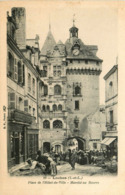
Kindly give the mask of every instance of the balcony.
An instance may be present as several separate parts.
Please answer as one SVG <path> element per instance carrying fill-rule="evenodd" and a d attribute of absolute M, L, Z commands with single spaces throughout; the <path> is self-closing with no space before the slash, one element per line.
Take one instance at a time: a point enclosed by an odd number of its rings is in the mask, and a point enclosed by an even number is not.
<path fill-rule="evenodd" d="M 40 115 L 39 116 L 43 118 L 51 118 L 49 119 L 54 118 L 63 118 L 67 117 L 67 113 L 65 112 L 42 112 L 38 114 Z"/>
<path fill-rule="evenodd" d="M 15 110 L 9 109 L 8 114 L 8 119 L 10 120 L 14 120 L 14 121 L 26 123 L 31 124 L 32 122 L 32 116 L 28 113 L 20 110 L 14 109 Z"/>

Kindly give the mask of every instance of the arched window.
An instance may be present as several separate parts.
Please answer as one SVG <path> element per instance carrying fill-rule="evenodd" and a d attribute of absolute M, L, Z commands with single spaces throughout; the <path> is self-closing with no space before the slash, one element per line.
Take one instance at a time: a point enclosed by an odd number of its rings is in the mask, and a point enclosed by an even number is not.
<path fill-rule="evenodd" d="M 46 85 L 44 85 L 44 96 L 48 95 L 48 86 Z"/>
<path fill-rule="evenodd" d="M 58 106 L 58 110 L 61 111 L 62 111 L 62 105 L 60 103 Z"/>
<path fill-rule="evenodd" d="M 81 88 L 78 86 L 76 86 L 75 89 L 75 95 L 81 95 Z"/>
<path fill-rule="evenodd" d="M 46 111 L 45 105 L 43 105 L 42 108 L 43 111 Z"/>
<path fill-rule="evenodd" d="M 53 128 L 57 129 L 58 128 L 62 128 L 62 121 L 58 120 L 55 120 L 53 123 Z"/>
<path fill-rule="evenodd" d="M 51 106 L 47 105 L 46 110 L 49 111 L 50 111 L 50 107 Z"/>
<path fill-rule="evenodd" d="M 48 129 L 50 129 L 50 122 L 47 120 L 46 119 L 43 123 L 43 128 Z"/>
<path fill-rule="evenodd" d="M 53 106 L 53 111 L 57 111 L 57 105 L 55 103 Z"/>
<path fill-rule="evenodd" d="M 61 95 L 61 86 L 59 85 L 55 85 L 54 90 L 54 94 L 57 95 Z"/>
<path fill-rule="evenodd" d="M 8 54 L 8 76 L 9 76 L 14 79 L 14 58 L 10 52 Z"/>

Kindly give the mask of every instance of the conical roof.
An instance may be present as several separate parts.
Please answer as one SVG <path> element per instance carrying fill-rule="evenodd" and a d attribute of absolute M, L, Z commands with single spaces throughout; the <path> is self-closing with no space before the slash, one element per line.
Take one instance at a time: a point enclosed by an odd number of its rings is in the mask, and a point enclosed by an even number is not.
<path fill-rule="evenodd" d="M 52 51 L 54 47 L 56 44 L 56 42 L 50 30 L 49 31 L 45 41 L 41 50 L 41 54 L 44 55 L 48 54 L 47 53 L 47 51 Z"/>
<path fill-rule="evenodd" d="M 60 39 L 57 44 L 58 45 L 63 45 L 63 43 Z"/>

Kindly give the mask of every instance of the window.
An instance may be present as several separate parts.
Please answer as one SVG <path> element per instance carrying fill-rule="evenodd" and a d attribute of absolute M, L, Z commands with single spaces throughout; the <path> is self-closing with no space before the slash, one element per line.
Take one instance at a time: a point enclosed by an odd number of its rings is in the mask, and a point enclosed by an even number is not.
<path fill-rule="evenodd" d="M 46 111 L 45 105 L 43 105 L 42 110 L 45 111 Z"/>
<path fill-rule="evenodd" d="M 62 111 L 62 105 L 60 105 L 62 104 L 58 105 L 58 110 L 61 111 Z"/>
<path fill-rule="evenodd" d="M 50 122 L 47 120 L 46 119 L 43 123 L 43 128 L 48 129 L 50 129 Z"/>
<path fill-rule="evenodd" d="M 8 54 L 8 68 L 7 66 L 8 70 L 8 76 L 14 79 L 14 58 L 10 52 Z"/>
<path fill-rule="evenodd" d="M 75 101 L 75 110 L 79 110 L 79 101 Z"/>
<path fill-rule="evenodd" d="M 22 67 L 21 62 L 18 62 L 18 83 L 23 83 L 23 65 Z"/>
<path fill-rule="evenodd" d="M 29 72 L 28 75 L 28 92 L 31 92 L 31 76 Z"/>
<path fill-rule="evenodd" d="M 24 100 L 24 110 L 25 112 L 29 112 L 29 104 L 28 100 Z"/>
<path fill-rule="evenodd" d="M 31 106 L 29 106 L 29 112 L 31 115 Z"/>
<path fill-rule="evenodd" d="M 109 86 L 113 86 L 113 82 L 111 81 L 110 80 Z"/>
<path fill-rule="evenodd" d="M 54 104 L 53 107 L 53 111 L 57 111 L 57 105 Z"/>
<path fill-rule="evenodd" d="M 42 92 L 42 83 L 40 81 L 39 86 L 39 98 L 41 98 Z"/>
<path fill-rule="evenodd" d="M 44 85 L 44 96 L 48 95 L 48 86 L 46 85 Z"/>
<path fill-rule="evenodd" d="M 58 77 L 61 76 L 61 66 L 53 66 L 53 75 L 54 77 Z"/>
<path fill-rule="evenodd" d="M 53 128 L 57 129 L 58 128 L 62 128 L 62 121 L 58 120 L 57 120 L 53 122 Z"/>
<path fill-rule="evenodd" d="M 81 95 L 81 88 L 78 86 L 76 86 L 75 89 L 75 95 Z"/>
<path fill-rule="evenodd" d="M 35 108 L 33 108 L 33 116 L 35 116 Z"/>
<path fill-rule="evenodd" d="M 110 123 L 113 124 L 113 111 L 114 110 L 110 111 Z"/>
<path fill-rule="evenodd" d="M 35 81 L 34 77 L 32 81 L 33 93 L 32 91 L 34 97 L 35 95 Z"/>
<path fill-rule="evenodd" d="M 19 109 L 22 110 L 23 110 L 23 100 L 20 96 L 19 98 Z"/>
<path fill-rule="evenodd" d="M 47 77 L 47 66 L 43 66 L 43 71 L 44 77 Z"/>
<path fill-rule="evenodd" d="M 16 94 L 14 93 L 8 93 L 8 104 L 10 109 L 15 109 L 16 107 Z"/>
<path fill-rule="evenodd" d="M 72 63 L 72 60 L 70 60 L 70 63 Z"/>
<path fill-rule="evenodd" d="M 59 85 L 55 85 L 54 90 L 54 94 L 57 95 L 61 95 L 61 86 Z"/>
<path fill-rule="evenodd" d="M 96 149 L 97 149 L 97 143 L 93 143 L 93 148 Z"/>
<path fill-rule="evenodd" d="M 47 111 L 50 111 L 50 108 L 48 104 L 47 107 Z"/>

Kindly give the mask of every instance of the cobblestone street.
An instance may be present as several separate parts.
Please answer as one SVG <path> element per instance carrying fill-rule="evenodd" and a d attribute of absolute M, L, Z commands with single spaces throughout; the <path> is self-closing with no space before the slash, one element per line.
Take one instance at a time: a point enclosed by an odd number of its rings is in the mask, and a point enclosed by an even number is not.
<path fill-rule="evenodd" d="M 79 175 L 94 176 L 98 176 L 113 175 L 113 176 L 117 174 L 115 173 L 111 173 L 105 169 L 101 168 L 102 167 L 98 167 L 95 165 L 82 165 L 76 164 L 75 169 L 76 170 L 72 170 L 70 165 L 68 163 L 61 166 L 58 166 L 58 175 L 76 175 L 74 174 Z"/>
<path fill-rule="evenodd" d="M 75 169 L 76 170 L 72 170 L 70 164 L 66 163 L 62 165 L 58 165 L 57 168 L 58 171 L 57 176 L 71 175 L 75 175 L 90 176 L 116 176 L 116 173 L 111 173 L 105 169 L 102 168 L 95 165 L 82 165 L 76 164 Z M 39 176 L 44 174 L 42 173 L 41 169 L 37 168 L 33 170 L 22 171 L 18 170 L 11 174 L 13 176 Z"/>

